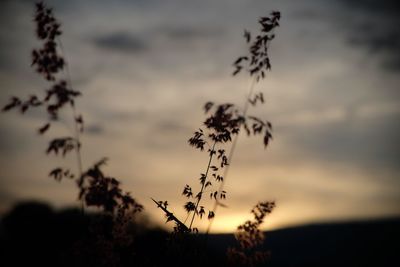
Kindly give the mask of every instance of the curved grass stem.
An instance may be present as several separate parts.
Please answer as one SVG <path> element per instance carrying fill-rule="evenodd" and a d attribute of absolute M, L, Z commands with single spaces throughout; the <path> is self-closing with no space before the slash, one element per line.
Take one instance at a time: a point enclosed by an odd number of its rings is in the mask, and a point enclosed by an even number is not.
<path fill-rule="evenodd" d="M 71 107 L 73 119 L 74 131 L 74 137 L 77 144 L 76 149 L 77 168 L 78 170 L 78 177 L 81 178 L 83 174 L 83 167 L 81 151 L 80 131 L 77 120 L 77 114 L 75 106 L 75 104 L 71 103 Z M 69 67 L 69 63 L 66 59 L 66 55 L 61 39 L 57 36 L 57 41 L 59 45 L 61 54 L 62 54 L 65 62 L 65 73 L 67 77 L 68 84 L 73 88 L 72 81 Z M 85 206 L 83 198 L 80 202 L 81 206 L 81 210 L 83 214 L 85 207 Z"/>
<path fill-rule="evenodd" d="M 227 179 L 229 171 L 237 144 L 239 138 L 239 134 L 236 134 L 234 138 L 232 144 L 231 149 L 228 155 L 228 162 L 229 164 L 225 167 L 223 175 L 224 179 L 220 184 L 218 190 L 220 193 L 223 189 Z M 244 118 L 247 114 L 249 107 L 249 99 L 252 97 L 254 90 L 256 82 L 256 78 L 254 76 L 252 80 L 251 78 L 251 83 L 248 92 L 246 100 L 244 104 L 243 115 Z M 214 217 L 210 219 L 206 232 L 207 236 L 208 235 L 210 231 L 219 205 L 217 200 L 215 200 L 213 205 L 212 212 L 214 213 Z"/>
<path fill-rule="evenodd" d="M 197 213 L 197 209 L 202 198 L 203 193 L 205 186 L 205 185 L 207 182 L 208 175 L 210 168 L 213 156 L 214 155 L 216 142 L 215 141 L 210 151 L 210 154 L 208 163 L 205 175 L 205 178 L 203 182 L 202 183 L 201 189 L 196 202 L 195 208 L 189 227 L 189 229 L 192 229 L 192 227 L 195 217 Z"/>

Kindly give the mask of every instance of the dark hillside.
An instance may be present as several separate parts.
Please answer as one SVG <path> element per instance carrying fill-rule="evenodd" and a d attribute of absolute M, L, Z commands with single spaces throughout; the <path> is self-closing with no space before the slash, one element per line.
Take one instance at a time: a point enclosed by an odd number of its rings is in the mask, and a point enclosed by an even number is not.
<path fill-rule="evenodd" d="M 108 239 L 110 222 L 106 217 L 96 214 L 88 214 L 84 215 L 78 210 L 71 209 L 56 211 L 46 204 L 31 202 L 19 204 L 2 218 L 0 230 L 0 255 L 3 262 L 1 266 L 46 265 L 61 266 L 101 266 L 101 259 L 111 252 L 113 256 L 118 255 L 120 261 L 118 266 L 166 266 L 169 255 L 165 255 L 168 248 L 167 235 L 164 231 L 155 229 L 142 230 L 146 227 L 132 225 L 127 235 L 135 236 L 135 243 L 125 251 L 120 251 L 117 247 L 106 251 L 101 243 Z M 400 266 L 398 243 L 400 239 L 400 218 L 354 222 L 317 224 L 290 228 L 267 232 L 265 248 L 271 251 L 272 257 L 266 266 L 280 267 L 325 266 Z M 232 234 L 209 235 L 209 245 L 211 250 L 206 257 L 215 262 L 223 263 L 227 247 L 236 245 Z M 199 241 L 205 240 L 201 236 Z"/>
<path fill-rule="evenodd" d="M 317 224 L 290 228 L 267 232 L 265 248 L 269 249 L 272 253 L 272 257 L 266 266 L 280 267 L 287 266 L 299 267 L 314 266 L 400 266 L 400 254 L 398 249 L 400 237 L 400 218 L 354 222 Z M 220 248 L 215 248 L 222 250 L 223 244 L 233 244 L 234 240 L 231 235 L 218 235 L 211 238 Z"/>

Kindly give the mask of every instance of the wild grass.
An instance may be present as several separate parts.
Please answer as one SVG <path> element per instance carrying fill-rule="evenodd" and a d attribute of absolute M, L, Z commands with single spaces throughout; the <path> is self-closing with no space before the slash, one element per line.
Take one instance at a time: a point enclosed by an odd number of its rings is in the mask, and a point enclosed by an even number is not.
<path fill-rule="evenodd" d="M 130 194 L 122 191 L 119 181 L 115 178 L 107 176 L 100 170 L 107 160 L 103 158 L 85 171 L 83 171 L 81 156 L 82 146 L 80 135 L 84 130 L 84 120 L 82 115 L 78 113 L 75 107 L 76 99 L 83 94 L 72 87 L 67 61 L 61 53 L 61 33 L 60 24 L 53 14 L 53 10 L 41 2 L 36 4 L 34 19 L 36 26 L 36 35 L 43 46 L 33 49 L 31 65 L 39 75 L 49 83 L 49 89 L 44 89 L 41 95 L 33 94 L 25 101 L 14 95 L 2 111 L 7 111 L 18 108 L 23 115 L 31 108 L 44 108 L 48 115 L 47 121 L 37 131 L 42 135 L 51 130 L 51 125 L 58 122 L 61 109 L 71 108 L 72 114 L 72 121 L 74 132 L 52 139 L 49 143 L 46 151 L 47 155 L 64 156 L 75 151 L 77 162 L 76 171 L 63 167 L 56 167 L 49 172 L 49 176 L 58 181 L 65 179 L 74 180 L 79 190 L 78 197 L 84 205 L 100 207 L 104 212 L 123 214 L 128 210 L 135 212 L 141 211 L 142 207 Z"/>
<path fill-rule="evenodd" d="M 49 143 L 46 151 L 47 155 L 63 156 L 75 151 L 76 161 L 75 168 L 57 166 L 49 171 L 49 176 L 58 181 L 67 179 L 75 182 L 78 190 L 78 198 L 82 204 L 82 212 L 87 207 L 97 207 L 103 212 L 104 218 L 98 226 L 98 222 L 90 225 L 95 237 L 88 244 L 87 240 L 77 245 L 78 250 L 90 245 L 102 254 L 94 253 L 99 257 L 105 257 L 97 264 L 107 266 L 121 266 L 120 251 L 115 251 L 116 246 L 119 250 L 132 247 L 133 241 L 126 228 L 133 216 L 143 210 L 143 206 L 121 188 L 121 184 L 116 178 L 104 174 L 101 168 L 108 161 L 104 157 L 85 170 L 82 164 L 82 145 L 80 136 L 84 133 L 84 118 L 77 110 L 75 103 L 82 96 L 81 92 L 72 86 L 67 60 L 64 57 L 61 39 L 61 25 L 54 15 L 52 9 L 41 2 L 36 4 L 34 19 L 37 37 L 41 42 L 41 47 L 33 49 L 31 63 L 37 74 L 46 80 L 49 86 L 40 93 L 33 94 L 27 99 L 22 99 L 16 96 L 11 97 L 9 103 L 4 106 L 3 111 L 19 110 L 23 115 L 31 109 L 44 109 L 48 116 L 38 130 L 39 135 L 44 135 L 51 130 L 51 126 L 59 121 L 59 111 L 70 108 L 72 116 L 73 132 L 53 139 Z M 187 213 L 186 219 L 177 218 L 170 210 L 167 201 L 152 200 L 162 210 L 167 219 L 175 224 L 174 231 L 169 238 L 168 252 L 175 256 L 171 260 L 177 264 L 197 266 L 201 261 L 196 263 L 193 258 L 203 255 L 206 250 L 198 243 L 193 243 L 192 234 L 199 232 L 196 222 L 205 218 L 209 219 L 208 235 L 219 206 L 225 206 L 224 202 L 228 195 L 224 188 L 237 144 L 239 135 L 243 130 L 247 136 L 262 136 L 262 145 L 267 147 L 272 137 L 272 122 L 248 114 L 249 108 L 264 103 L 264 96 L 262 92 L 254 92 L 256 84 L 264 79 L 271 68 L 268 48 L 275 36 L 274 31 L 279 24 L 280 13 L 276 11 L 267 16 L 259 19 L 260 32 L 253 37 L 250 32 L 245 31 L 244 35 L 248 48 L 246 55 L 238 57 L 233 63 L 234 69 L 233 76 L 245 71 L 252 82 L 242 108 L 232 103 L 220 103 L 208 102 L 203 106 L 206 117 L 202 125 L 188 140 L 189 145 L 206 154 L 206 165 L 199 175 L 197 189 L 189 184 L 185 184 L 181 194 L 188 199 L 183 206 Z M 254 266 L 265 261 L 268 253 L 256 251 L 256 247 L 263 242 L 264 237 L 259 228 L 265 217 L 274 207 L 276 203 L 267 201 L 258 203 L 253 210 L 254 220 L 246 222 L 238 228 L 236 236 L 239 246 L 228 250 L 229 263 L 235 265 Z M 213 200 L 213 205 L 207 208 L 203 203 L 206 196 Z M 104 234 L 104 224 L 111 224 L 111 230 Z"/>

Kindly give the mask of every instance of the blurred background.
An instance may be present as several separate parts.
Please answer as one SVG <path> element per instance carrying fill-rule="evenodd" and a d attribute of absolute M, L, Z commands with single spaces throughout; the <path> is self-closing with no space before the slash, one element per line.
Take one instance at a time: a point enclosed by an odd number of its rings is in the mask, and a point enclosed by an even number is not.
<path fill-rule="evenodd" d="M 62 23 L 62 42 L 65 57 L 68 61 L 74 89 L 84 92 L 76 107 L 84 115 L 86 129 L 82 139 L 83 167 L 88 167 L 106 155 L 110 160 L 104 172 L 121 180 L 125 189 L 144 205 L 147 216 L 152 222 L 163 224 L 166 218 L 150 199 L 167 200 L 172 211 L 180 218 L 186 217 L 182 206 L 186 200 L 181 194 L 186 183 L 198 191 L 200 173 L 205 171 L 208 156 L 188 146 L 187 141 L 205 118 L 201 107 L 206 101 L 229 102 L 243 105 L 250 82 L 246 75 L 231 77 L 233 60 L 246 52 L 243 30 L 258 31 L 258 18 L 276 10 L 282 11 L 281 24 L 270 47 L 272 70 L 264 81 L 257 84 L 256 90 L 264 93 L 266 104 L 248 112 L 273 123 L 273 140 L 265 150 L 261 138 L 240 137 L 226 185 L 228 207 L 219 209 L 212 231 L 216 233 L 233 232 L 237 225 L 250 218 L 250 208 L 259 201 L 275 200 L 278 206 L 266 221 L 265 230 L 311 223 L 385 218 L 400 216 L 400 148 L 398 140 L 400 133 L 400 48 L 399 7 L 396 1 L 345 0 L 273 1 L 208 0 L 198 1 L 125 0 L 113 1 L 45 1 L 54 8 L 55 15 Z M 64 159 L 44 155 L 50 137 L 69 135 L 72 131 L 71 114 L 65 113 L 59 125 L 43 137 L 37 134 L 37 128 L 43 125 L 45 114 L 35 111 L 22 116 L 16 112 L 0 114 L 0 214 L 4 214 L 17 202 L 23 200 L 41 200 L 59 207 L 78 205 L 76 185 L 69 181 L 59 183 L 48 177 L 48 172 L 55 166 L 75 166 L 74 154 Z M 30 68 L 30 51 L 39 45 L 35 37 L 33 19 L 34 10 L 33 1 L 5 1 L 0 2 L 0 104 L 4 106 L 12 95 L 26 97 L 33 93 L 39 94 L 50 86 Z M 207 221 L 198 227 L 203 231 Z"/>

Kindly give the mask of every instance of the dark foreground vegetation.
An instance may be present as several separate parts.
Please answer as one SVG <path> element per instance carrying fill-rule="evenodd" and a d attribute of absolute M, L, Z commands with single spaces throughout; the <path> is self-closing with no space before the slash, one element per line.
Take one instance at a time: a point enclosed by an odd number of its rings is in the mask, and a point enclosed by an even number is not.
<path fill-rule="evenodd" d="M 30 264 L 65 266 L 189 266 L 222 265 L 227 257 L 229 266 L 257 266 L 264 263 L 269 257 L 269 252 L 258 248 L 264 243 L 264 234 L 259 228 L 275 206 L 275 201 L 260 201 L 251 209 L 252 219 L 238 226 L 235 234 L 236 244 L 227 248 L 226 252 L 216 258 L 210 249 L 208 235 L 219 206 L 225 207 L 224 201 L 228 197 L 224 187 L 240 131 L 244 131 L 247 136 L 260 136 L 265 149 L 272 138 L 272 122 L 248 114 L 250 105 L 254 107 L 264 103 L 263 93 L 254 91 L 255 85 L 264 79 L 271 66 L 268 47 L 275 36 L 274 31 L 279 25 L 281 15 L 279 11 L 272 11 L 268 16 L 260 17 L 258 21 L 261 30 L 255 36 L 245 29 L 244 34 L 247 47 L 246 53 L 235 60 L 233 75 L 247 74 L 252 82 L 242 107 L 232 103 L 206 102 L 203 109 L 207 116 L 202 125 L 188 140 L 189 145 L 206 154 L 207 167 L 200 173 L 197 186 L 184 185 L 182 194 L 188 199 L 183 205 L 187 213 L 186 219 L 177 217 L 173 213 L 175 207 L 170 207 L 168 201 L 152 198 L 166 220 L 174 224 L 173 232 L 167 234 L 161 231 L 148 230 L 138 231 L 141 227 L 135 220 L 145 208 L 130 192 L 123 189 L 120 180 L 103 172 L 102 168 L 108 160 L 104 156 L 89 167 L 83 166 L 81 137 L 85 128 L 84 117 L 75 105 L 83 93 L 72 85 L 68 62 L 63 51 L 61 23 L 56 17 L 52 8 L 39 1 L 35 6 L 33 21 L 36 27 L 36 36 L 40 45 L 32 50 L 31 65 L 35 71 L 49 85 L 43 90 L 33 93 L 27 98 L 11 96 L 9 102 L 3 107 L 2 112 L 18 111 L 23 115 L 37 108 L 46 114 L 42 125 L 36 132 L 45 137 L 56 128 L 65 109 L 70 110 L 73 116 L 69 118 L 73 130 L 57 137 L 51 137 L 46 150 L 46 155 L 64 158 L 71 153 L 75 153 L 76 167 L 65 166 L 65 162 L 49 171 L 49 176 L 57 181 L 68 180 L 76 184 L 80 209 L 56 214 L 46 206 L 33 204 L 19 206 L 4 220 L 5 236 L 4 258 L 13 265 Z M 199 235 L 197 225 L 199 221 L 207 218 L 209 222 L 206 235 Z M 203 204 L 208 196 L 214 204 L 210 206 Z M 23 251 L 26 255 L 19 257 L 15 251 Z M 94 209 L 99 213 L 93 214 L 87 212 Z"/>
<path fill-rule="evenodd" d="M 123 251 L 116 247 L 110 247 L 106 245 L 111 237 L 107 218 L 103 215 L 87 213 L 83 215 L 79 209 L 65 209 L 56 211 L 46 204 L 35 202 L 25 202 L 17 205 L 1 219 L 0 249 L 2 266 L 102 266 L 106 256 L 115 258 L 120 266 L 191 266 L 201 262 L 214 266 L 226 266 L 225 253 L 226 249 L 235 245 L 236 241 L 233 234 L 209 235 L 208 240 L 209 245 L 207 253 L 182 262 L 176 262 L 180 257 L 174 257 L 173 244 L 169 243 L 168 233 L 159 228 L 149 228 L 141 223 L 131 224 L 128 231 L 135 235 L 135 240 L 130 247 L 125 247 Z M 267 241 L 263 249 L 271 251 L 270 260 L 263 266 L 399 266 L 400 262 L 396 245 L 400 237 L 400 218 L 393 219 L 340 223 L 321 224 L 290 228 L 267 232 Z M 204 235 L 200 235 L 190 240 L 185 240 L 188 247 L 202 245 L 204 241 Z"/>
<path fill-rule="evenodd" d="M 248 50 L 233 63 L 233 76 L 246 73 L 252 82 L 243 104 L 206 102 L 204 106 L 206 117 L 201 126 L 188 141 L 189 145 L 205 153 L 206 167 L 200 174 L 196 184 L 184 184 L 182 193 L 187 199 L 183 206 L 187 212 L 186 219 L 176 217 L 173 213 L 176 207 L 170 207 L 167 200 L 159 200 L 155 195 L 153 201 L 167 221 L 174 224 L 174 231 L 167 232 L 159 228 L 151 228 L 139 219 L 145 207 L 127 191 L 123 190 L 118 179 L 103 173 L 102 166 L 108 161 L 104 156 L 89 167 L 83 166 L 81 158 L 82 150 L 81 136 L 84 132 L 84 117 L 76 107 L 76 102 L 82 95 L 81 91 L 73 87 L 67 61 L 63 53 L 61 38 L 61 24 L 54 15 L 52 9 L 41 2 L 36 4 L 34 19 L 37 38 L 41 46 L 32 50 L 31 66 L 49 84 L 44 90 L 27 98 L 12 96 L 2 110 L 6 112 L 18 110 L 22 115 L 34 109 L 43 109 L 47 115 L 37 132 L 44 137 L 56 127 L 63 110 L 70 109 L 73 115 L 70 119 L 73 131 L 50 140 L 46 152 L 50 156 L 62 157 L 74 152 L 76 159 L 76 167 L 66 167 L 64 163 L 49 171 L 49 176 L 57 181 L 68 180 L 76 183 L 80 208 L 56 211 L 47 204 L 31 202 L 21 203 L 3 217 L 0 227 L 0 266 L 189 266 L 396 266 L 400 266 L 396 252 L 390 244 L 398 241 L 400 220 L 378 222 L 309 226 L 266 233 L 268 242 L 264 242 L 265 233 L 260 230 L 262 223 L 275 207 L 275 201 L 260 201 L 251 210 L 252 218 L 239 225 L 235 234 L 225 235 L 209 235 L 218 207 L 227 206 L 223 203 L 229 194 L 224 188 L 240 131 L 249 136 L 262 136 L 262 146 L 267 147 L 272 138 L 272 125 L 270 121 L 250 115 L 249 109 L 264 103 L 263 93 L 254 91 L 256 84 L 264 79 L 271 68 L 268 48 L 275 36 L 274 29 L 279 26 L 281 15 L 279 11 L 273 11 L 268 16 L 259 18 L 260 31 L 255 36 L 245 29 L 244 36 Z M 200 234 L 196 225 L 202 219 L 210 220 L 205 234 Z M 204 197 L 210 198 L 213 203 L 206 206 Z"/>

